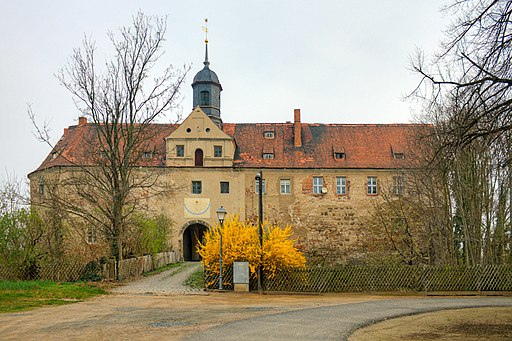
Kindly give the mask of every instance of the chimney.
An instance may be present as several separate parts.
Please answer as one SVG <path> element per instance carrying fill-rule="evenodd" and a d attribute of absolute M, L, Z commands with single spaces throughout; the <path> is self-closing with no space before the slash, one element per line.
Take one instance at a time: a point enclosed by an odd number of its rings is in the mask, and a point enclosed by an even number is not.
<path fill-rule="evenodd" d="M 67 137 L 68 133 L 68 128 L 64 128 L 63 138 L 64 136 L 64 138 Z"/>
<path fill-rule="evenodd" d="M 302 147 L 301 127 L 300 118 L 300 109 L 294 109 L 294 147 Z"/>
<path fill-rule="evenodd" d="M 82 125 L 87 124 L 87 118 L 82 116 L 83 117 L 79 117 L 79 125 Z"/>

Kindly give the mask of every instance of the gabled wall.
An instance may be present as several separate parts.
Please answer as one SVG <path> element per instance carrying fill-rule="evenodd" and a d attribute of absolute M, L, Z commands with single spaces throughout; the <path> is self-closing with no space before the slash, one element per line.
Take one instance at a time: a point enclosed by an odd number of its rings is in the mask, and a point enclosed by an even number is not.
<path fill-rule="evenodd" d="M 234 139 L 226 134 L 197 106 L 194 110 L 177 129 L 166 138 L 166 165 L 170 167 L 194 167 L 195 163 L 195 151 L 200 148 L 203 152 L 204 162 L 203 167 L 231 167 L 233 163 L 235 147 Z M 222 146 L 222 157 L 214 157 L 214 146 Z M 184 156 L 177 156 L 177 148 L 178 144 L 184 146 Z"/>

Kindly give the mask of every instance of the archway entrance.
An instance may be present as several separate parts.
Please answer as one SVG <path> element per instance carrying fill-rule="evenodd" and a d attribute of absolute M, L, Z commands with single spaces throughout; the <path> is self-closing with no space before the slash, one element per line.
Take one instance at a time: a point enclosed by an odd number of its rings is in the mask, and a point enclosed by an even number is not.
<path fill-rule="evenodd" d="M 207 228 L 206 226 L 200 223 L 193 223 L 186 228 L 183 233 L 183 257 L 185 261 L 200 261 L 201 257 L 197 251 L 198 246 L 200 241 L 202 241 Z"/>

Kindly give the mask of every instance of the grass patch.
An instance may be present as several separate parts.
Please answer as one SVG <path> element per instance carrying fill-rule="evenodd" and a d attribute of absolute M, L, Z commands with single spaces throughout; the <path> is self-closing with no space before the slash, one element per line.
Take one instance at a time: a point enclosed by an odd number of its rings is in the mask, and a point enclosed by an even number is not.
<path fill-rule="evenodd" d="M 89 298 L 107 293 L 100 288 L 84 283 L 57 283 L 50 281 L 14 281 L 0 280 L 0 313 L 21 311 L 46 305 L 59 305 L 82 301 Z"/>
<path fill-rule="evenodd" d="M 189 276 L 185 282 L 186 285 L 195 289 L 200 289 L 204 288 L 204 272 L 202 267 L 196 271 Z"/>

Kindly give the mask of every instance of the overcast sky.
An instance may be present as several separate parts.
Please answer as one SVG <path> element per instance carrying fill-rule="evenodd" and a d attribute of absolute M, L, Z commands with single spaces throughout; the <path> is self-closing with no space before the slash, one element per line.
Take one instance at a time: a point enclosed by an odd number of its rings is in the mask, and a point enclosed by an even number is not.
<path fill-rule="evenodd" d="M 224 122 L 282 122 L 293 120 L 293 108 L 301 108 L 303 123 L 408 123 L 419 109 L 412 103 L 401 100 L 417 85 L 418 77 L 409 70 L 410 57 L 418 47 L 431 55 L 437 50 L 445 28 L 451 19 L 439 10 L 450 0 L 320 0 L 312 1 L 292 0 L 198 1 L 158 0 L 135 1 L 128 0 L 34 1 L 2 1 L 0 5 L 0 97 L 0 180 L 8 174 L 21 178 L 36 169 L 50 151 L 50 147 L 37 141 L 27 114 L 27 104 L 31 105 L 39 122 L 48 122 L 54 143 L 59 139 L 65 127 L 76 124 L 80 115 L 74 106 L 72 96 L 59 84 L 54 74 L 65 65 L 74 48 L 80 46 L 85 34 L 95 40 L 102 58 L 110 49 L 106 33 L 131 24 L 132 16 L 139 10 L 149 15 L 167 15 L 168 30 L 161 63 L 179 66 L 189 63 L 192 67 L 183 90 L 182 114 L 186 116 L 192 110 L 192 78 L 202 67 L 204 56 L 204 34 L 201 29 L 205 17 L 209 19 L 209 50 L 210 68 L 216 72 L 223 87 L 221 115 Z"/>

